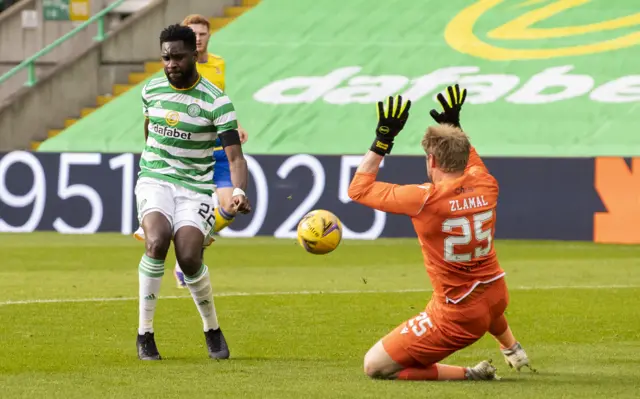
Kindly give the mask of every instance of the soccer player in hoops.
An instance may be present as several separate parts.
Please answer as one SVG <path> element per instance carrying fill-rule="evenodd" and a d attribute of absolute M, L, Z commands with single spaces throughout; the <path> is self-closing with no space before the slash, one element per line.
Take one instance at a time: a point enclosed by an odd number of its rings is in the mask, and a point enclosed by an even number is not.
<path fill-rule="evenodd" d="M 496 369 L 489 361 L 483 361 L 473 367 L 462 367 L 440 364 L 448 356 L 474 343 L 488 331 L 497 340 L 507 363 L 518 370 L 529 365 L 528 357 L 510 330 L 504 315 L 508 302 L 508 292 L 504 277 L 505 273 L 499 265 L 493 243 L 498 195 L 498 183 L 488 170 L 460 127 L 459 114 L 467 92 L 456 86 L 447 88 L 449 102 L 439 93 L 438 98 L 444 109 L 442 113 L 432 110 L 431 115 L 440 125 L 428 127 L 421 144 L 426 154 L 426 167 L 431 183 L 399 185 L 375 181 L 382 158 L 391 152 L 394 139 L 406 124 L 411 103 L 397 96 L 378 103 L 378 123 L 375 142 L 360 164 L 347 192 L 352 200 L 374 209 L 410 216 L 422 250 L 425 265 L 434 290 L 426 309 L 388 333 L 369 350 L 364 359 L 364 372 L 372 378 L 410 380 L 497 380 Z"/>
<path fill-rule="evenodd" d="M 196 65 L 198 55 L 194 30 L 177 24 L 165 28 L 160 35 L 160 46 L 165 76 L 150 80 L 141 91 L 144 116 L 145 145 L 140 162 L 140 170 L 135 189 L 138 218 L 144 232 L 145 250 L 139 265 L 139 323 L 137 341 L 138 357 L 143 360 L 161 360 L 154 337 L 153 320 L 164 269 L 164 263 L 172 238 L 174 242 L 176 257 L 183 271 L 186 284 L 202 318 L 206 345 L 211 358 L 224 359 L 229 358 L 229 350 L 217 318 L 208 268 L 203 262 L 203 246 L 210 245 L 215 219 L 213 196 L 213 153 L 218 137 L 229 159 L 231 177 L 234 187 L 230 206 L 233 212 L 248 213 L 251 208 L 245 193 L 248 176 L 247 164 L 242 151 L 233 103 L 225 93 L 198 73 Z"/>
<path fill-rule="evenodd" d="M 195 14 L 186 16 L 181 24 L 192 29 L 196 35 L 196 48 L 198 52 L 198 57 L 196 67 L 201 76 L 207 79 L 221 91 L 225 91 L 225 63 L 222 57 L 208 52 L 208 46 L 210 38 L 210 23 L 203 15 Z M 236 217 L 231 201 L 233 189 L 228 158 L 218 137 L 214 151 L 215 162 L 213 178 L 218 205 L 215 209 L 216 222 L 214 228 L 214 234 L 230 225 Z M 177 260 L 173 272 L 178 288 L 186 288 L 184 275 Z M 238 132 L 243 145 L 248 139 L 248 134 L 238 123 Z M 144 233 L 140 227 L 135 234 L 136 239 L 144 240 Z"/>

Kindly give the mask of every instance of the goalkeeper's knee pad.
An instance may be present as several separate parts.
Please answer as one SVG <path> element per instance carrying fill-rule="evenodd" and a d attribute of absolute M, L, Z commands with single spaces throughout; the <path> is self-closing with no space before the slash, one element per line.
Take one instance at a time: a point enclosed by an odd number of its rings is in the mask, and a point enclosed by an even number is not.
<path fill-rule="evenodd" d="M 220 207 L 216 207 L 214 213 L 215 211 L 215 217 L 214 232 L 216 233 L 220 231 L 230 225 L 234 221 L 235 216 L 230 214 L 225 211 Z"/>

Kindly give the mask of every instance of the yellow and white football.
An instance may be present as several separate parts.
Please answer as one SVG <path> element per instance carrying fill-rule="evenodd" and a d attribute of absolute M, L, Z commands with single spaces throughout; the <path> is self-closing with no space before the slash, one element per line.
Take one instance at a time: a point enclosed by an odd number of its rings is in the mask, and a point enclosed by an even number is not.
<path fill-rule="evenodd" d="M 320 209 L 308 212 L 300 221 L 297 227 L 297 239 L 301 246 L 308 252 L 314 254 L 326 254 L 331 252 L 337 248 L 341 241 L 342 237 L 342 226 L 340 221 L 337 216 L 329 211 Z"/>

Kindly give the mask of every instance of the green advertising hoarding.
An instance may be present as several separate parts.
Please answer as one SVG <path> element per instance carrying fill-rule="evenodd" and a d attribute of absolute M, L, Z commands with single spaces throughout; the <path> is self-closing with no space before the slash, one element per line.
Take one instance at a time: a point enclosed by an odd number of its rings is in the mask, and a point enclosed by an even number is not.
<path fill-rule="evenodd" d="M 632 0 L 484 0 L 480 1 L 452 0 L 434 7 L 433 3 L 393 0 L 373 3 L 365 1 L 266 0 L 213 37 L 209 50 L 226 58 L 227 91 L 236 106 L 239 119 L 251 135 L 245 151 L 257 154 L 361 154 L 369 147 L 376 123 L 375 103 L 388 95 L 401 94 L 414 102 L 408 124 L 394 147 L 394 154 L 416 155 L 421 153 L 419 142 L 427 125 L 433 122 L 428 111 L 437 105 L 433 98 L 449 84 L 458 83 L 469 91 L 462 118 L 464 127 L 483 156 L 640 156 L 640 134 L 635 134 L 640 107 L 640 77 L 634 56 L 640 42 L 640 3 Z M 93 113 L 41 146 L 42 151 L 142 151 L 142 116 L 139 86 Z"/>

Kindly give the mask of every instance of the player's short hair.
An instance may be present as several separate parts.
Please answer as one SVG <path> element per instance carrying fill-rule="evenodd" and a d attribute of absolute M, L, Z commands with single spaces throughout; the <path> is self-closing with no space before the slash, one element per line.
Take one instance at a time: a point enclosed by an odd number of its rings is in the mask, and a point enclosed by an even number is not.
<path fill-rule="evenodd" d="M 166 42 L 183 41 L 185 47 L 189 50 L 196 51 L 196 36 L 193 30 L 188 27 L 177 24 L 174 24 L 167 27 L 161 32 L 160 37 L 160 45 Z"/>
<path fill-rule="evenodd" d="M 467 135 L 461 129 L 449 124 L 440 124 L 442 125 L 429 126 L 422 140 L 422 145 L 425 152 L 434 156 L 438 168 L 444 172 L 459 172 L 464 171 L 468 162 L 471 145 Z"/>
<path fill-rule="evenodd" d="M 191 14 L 184 18 L 184 19 L 181 24 L 181 25 L 185 26 L 192 25 L 205 25 L 207 28 L 207 30 L 210 30 L 210 24 L 209 20 L 205 17 L 199 14 Z"/>

